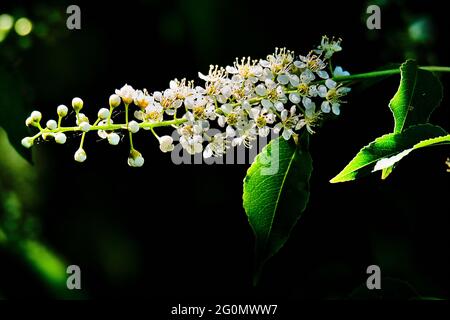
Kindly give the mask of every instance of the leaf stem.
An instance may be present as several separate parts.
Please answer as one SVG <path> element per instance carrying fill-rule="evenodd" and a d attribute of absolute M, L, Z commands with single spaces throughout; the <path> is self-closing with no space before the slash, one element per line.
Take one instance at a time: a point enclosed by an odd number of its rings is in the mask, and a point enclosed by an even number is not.
<path fill-rule="evenodd" d="M 400 68 L 396 68 L 394 69 L 382 70 L 356 74 L 351 75 L 347 76 L 343 76 L 333 77 L 332 79 L 336 81 L 345 81 L 357 79 L 367 79 L 386 76 L 400 73 Z M 420 69 L 435 72 L 450 72 L 450 67 L 438 66 L 423 66 L 418 68 Z"/>

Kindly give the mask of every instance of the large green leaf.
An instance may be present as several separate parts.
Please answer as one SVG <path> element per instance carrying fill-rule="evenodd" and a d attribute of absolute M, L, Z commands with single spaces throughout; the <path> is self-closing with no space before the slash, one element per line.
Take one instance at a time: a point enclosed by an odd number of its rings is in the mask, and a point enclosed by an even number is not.
<path fill-rule="evenodd" d="M 428 71 L 419 69 L 417 63 L 412 60 L 408 60 L 400 66 L 401 75 L 401 79 L 399 87 L 396 93 L 389 103 L 389 106 L 394 116 L 395 125 L 394 129 L 394 133 L 400 133 L 405 129 L 412 125 L 427 123 L 432 112 L 439 104 L 443 96 L 441 83 L 434 74 Z"/>
<path fill-rule="evenodd" d="M 368 173 L 390 167 L 412 151 L 421 148 L 433 145 L 450 143 L 449 136 L 445 130 L 437 126 L 429 124 L 423 124 L 421 125 L 413 126 L 400 133 L 391 133 L 378 138 L 374 141 L 360 150 L 353 160 L 335 177 L 329 182 L 333 183 L 342 182 L 353 180 Z"/>
<path fill-rule="evenodd" d="M 408 60 L 400 66 L 401 79 L 399 87 L 396 93 L 389 103 L 389 105 L 394 117 L 394 133 L 400 133 L 405 129 L 412 125 L 427 123 L 431 114 L 441 101 L 443 95 L 441 82 L 436 78 L 434 74 L 428 71 L 419 69 L 417 63 L 412 60 Z M 382 169 L 382 179 L 386 179 L 394 169 L 394 165 Z"/>
<path fill-rule="evenodd" d="M 307 148 L 307 133 L 305 133 L 301 140 L 297 143 L 291 140 L 287 141 L 282 138 L 272 140 L 261 152 L 248 170 L 244 182 L 243 205 L 256 237 L 256 263 L 254 283 L 258 282 L 264 263 L 280 249 L 286 242 L 292 229 L 295 225 L 301 214 L 305 210 L 309 197 L 309 181 L 312 170 L 312 160 Z"/>

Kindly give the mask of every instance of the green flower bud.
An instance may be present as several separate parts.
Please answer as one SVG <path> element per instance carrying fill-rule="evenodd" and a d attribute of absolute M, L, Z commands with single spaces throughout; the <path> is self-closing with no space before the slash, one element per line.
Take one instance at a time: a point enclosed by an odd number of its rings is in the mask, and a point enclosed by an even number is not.
<path fill-rule="evenodd" d="M 64 117 L 66 116 L 68 112 L 68 108 L 64 105 L 61 105 L 57 107 L 57 113 L 59 117 Z"/>
<path fill-rule="evenodd" d="M 115 108 L 119 106 L 121 102 L 121 100 L 120 96 L 116 95 L 117 94 L 112 94 L 109 98 L 109 104 L 111 108 Z"/>
<path fill-rule="evenodd" d="M 75 111 L 78 112 L 83 108 L 83 100 L 80 98 L 76 97 L 74 98 L 73 98 L 72 102 L 72 106 Z"/>
<path fill-rule="evenodd" d="M 33 144 L 34 142 L 32 138 L 30 137 L 26 137 L 21 140 L 22 147 L 23 145 L 26 148 L 30 148 Z"/>
<path fill-rule="evenodd" d="M 74 155 L 74 157 L 75 161 L 80 162 L 80 163 L 85 161 L 87 157 L 87 156 L 85 152 L 81 147 L 80 149 L 78 149 Z"/>

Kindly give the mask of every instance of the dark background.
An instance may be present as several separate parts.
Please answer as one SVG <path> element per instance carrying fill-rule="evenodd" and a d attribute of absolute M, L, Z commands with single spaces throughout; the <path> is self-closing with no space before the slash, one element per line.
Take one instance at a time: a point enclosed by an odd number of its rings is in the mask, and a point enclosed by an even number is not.
<path fill-rule="evenodd" d="M 248 165 L 173 165 L 169 155 L 159 152 L 157 141 L 149 134 L 139 133 L 135 143 L 146 159 L 142 169 L 129 168 L 126 163 L 127 145 L 113 147 L 90 136 L 85 147 L 89 158 L 82 166 L 72 160 L 79 138 L 73 135 L 63 147 L 49 142 L 33 148 L 35 183 L 26 196 L 23 215 L 14 225 L 18 243 L 28 237 L 39 240 L 68 264 L 80 265 L 82 272 L 82 297 L 93 298 L 116 297 L 164 297 L 168 298 L 221 296 L 246 297 L 277 297 L 283 299 L 411 298 L 428 297 L 449 298 L 449 280 L 449 179 L 444 162 L 449 153 L 445 146 L 421 151 L 404 159 L 387 181 L 381 181 L 377 174 L 356 182 L 333 185 L 327 182 L 342 169 L 360 148 L 377 137 L 392 130 L 393 120 L 387 105 L 397 88 L 399 78 L 395 76 L 366 89 L 356 87 L 338 120 L 328 122 L 312 139 L 311 146 L 314 163 L 310 203 L 285 246 L 267 265 L 259 287 L 252 287 L 253 236 L 242 207 L 242 182 Z M 74 96 L 83 97 L 85 104 L 84 112 L 94 118 L 98 108 L 107 106 L 108 96 L 125 83 L 151 91 L 165 89 L 172 78 L 196 79 L 198 71 L 207 72 L 210 64 L 228 65 L 238 56 L 264 57 L 279 46 L 304 54 L 317 45 L 323 34 L 342 38 L 344 51 L 336 55 L 336 63 L 353 73 L 368 71 L 415 57 L 421 65 L 450 65 L 448 44 L 449 30 L 447 13 L 437 7 L 438 1 L 374 1 L 382 6 L 382 30 L 368 30 L 365 23 L 367 2 L 278 1 L 265 4 L 261 2 L 192 0 L 193 1 L 127 1 L 116 4 L 80 2 L 82 29 L 70 31 L 65 28 L 66 9 L 73 1 L 1 2 L 0 12 L 29 17 L 37 27 L 26 39 L 10 34 L 0 45 L 0 85 L 14 100 L 0 106 L 0 125 L 6 129 L 14 145 L 24 136 L 24 118 L 32 110 L 39 109 L 46 119 L 54 117 L 59 103 L 69 105 Z M 29 297 L 66 297 L 67 293 L 55 293 L 15 247 L 0 247 L 0 298 Z M 383 278 L 382 291 L 374 294 L 365 291 L 366 267 L 372 264 L 380 265 Z M 432 116 L 433 123 L 449 128 L 449 76 L 442 77 L 445 95 L 442 105 Z M 3 195 L 13 189 L 8 180 L 3 180 Z M 0 216 L 4 221 L 9 219 L 3 206 Z M 415 23 L 420 33 L 408 32 Z M 4 171 L 1 178 L 13 180 Z"/>

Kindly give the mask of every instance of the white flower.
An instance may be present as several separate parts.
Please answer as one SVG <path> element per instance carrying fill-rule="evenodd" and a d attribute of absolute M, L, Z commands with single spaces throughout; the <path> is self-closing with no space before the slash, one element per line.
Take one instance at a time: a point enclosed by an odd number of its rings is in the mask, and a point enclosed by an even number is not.
<path fill-rule="evenodd" d="M 211 137 L 209 142 L 207 146 L 204 148 L 203 155 L 204 158 L 210 158 L 211 156 L 218 157 L 223 156 L 223 155 L 226 151 L 227 147 L 227 143 L 228 141 L 226 137 L 223 133 L 218 133 Z"/>
<path fill-rule="evenodd" d="M 327 36 L 323 36 L 320 44 L 315 52 L 320 54 L 324 53 L 324 58 L 327 59 L 331 58 L 332 55 L 336 52 L 342 51 L 342 47 L 340 45 L 341 39 L 335 40 L 332 37 L 331 41 Z"/>
<path fill-rule="evenodd" d="M 138 123 L 135 121 L 133 120 L 128 123 L 128 130 L 132 133 L 136 133 L 138 132 L 140 128 Z"/>
<path fill-rule="evenodd" d="M 65 134 L 61 132 L 59 132 L 54 135 L 55 142 L 59 144 L 64 144 L 66 142 L 67 138 Z"/>
<path fill-rule="evenodd" d="M 205 75 L 200 72 L 198 72 L 198 77 L 203 80 L 211 83 L 220 82 L 225 79 L 226 79 L 226 70 L 223 68 L 216 65 L 210 65 L 208 75 Z"/>
<path fill-rule="evenodd" d="M 193 154 L 200 153 L 203 149 L 203 135 L 209 128 L 209 124 L 207 121 L 201 120 L 194 121 L 192 113 L 188 113 L 184 116 L 189 120 L 177 129 L 180 136 L 179 142 L 182 146 L 189 154 Z"/>
<path fill-rule="evenodd" d="M 334 69 L 333 76 L 335 77 L 344 76 L 348 76 L 351 74 L 347 71 L 344 71 L 342 67 L 340 66 L 336 66 L 336 68 Z"/>
<path fill-rule="evenodd" d="M 306 126 L 307 131 L 311 134 L 313 134 L 316 132 L 312 129 L 316 126 L 321 123 L 321 112 L 316 112 L 315 109 L 315 105 L 314 108 L 308 109 L 305 110 L 305 113 L 302 118 L 300 118 L 295 127 L 295 130 L 299 130 L 304 127 Z"/>
<path fill-rule="evenodd" d="M 253 119 L 255 127 L 256 127 L 258 135 L 262 137 L 266 137 L 270 133 L 270 129 L 269 124 L 273 124 L 275 120 L 275 115 L 271 112 L 263 108 L 257 108 L 257 107 L 251 109 L 250 118 Z"/>
<path fill-rule="evenodd" d="M 201 121 L 203 120 L 193 121 L 189 120 L 189 121 L 185 123 L 178 129 L 178 133 L 181 135 L 180 139 L 180 143 L 185 150 L 190 154 L 194 154 L 199 153 L 204 149 L 202 144 L 203 140 L 203 134 L 207 129 L 207 122 Z M 192 115 L 187 117 L 192 119 Z"/>
<path fill-rule="evenodd" d="M 120 141 L 120 136 L 116 133 L 113 132 L 107 135 L 108 144 L 109 143 L 111 145 L 118 145 Z"/>
<path fill-rule="evenodd" d="M 226 71 L 230 74 L 232 74 L 232 81 L 234 82 L 241 83 L 246 80 L 248 80 L 252 83 L 256 83 L 263 73 L 263 68 L 259 65 L 258 65 L 256 60 L 251 60 L 249 56 L 248 58 L 242 58 L 239 62 L 238 58 L 234 63 L 234 66 L 227 66 Z"/>
<path fill-rule="evenodd" d="M 244 125 L 248 122 L 248 113 L 243 110 L 240 106 L 233 107 L 233 105 L 229 104 L 225 104 L 220 107 L 223 112 L 223 116 L 222 114 L 218 116 L 218 124 L 221 128 L 226 126 L 226 133 L 228 137 L 234 137 L 235 133 L 235 129 L 233 128 Z"/>
<path fill-rule="evenodd" d="M 57 122 L 54 120 L 48 120 L 46 124 L 46 127 L 51 130 L 53 130 L 57 128 Z"/>
<path fill-rule="evenodd" d="M 255 126 L 253 121 L 245 123 L 241 125 L 239 125 L 236 131 L 237 132 L 237 136 L 232 140 L 232 146 L 234 147 L 238 145 L 243 145 L 247 148 L 251 148 L 252 147 L 252 143 L 256 138 L 257 133 L 255 129 Z"/>
<path fill-rule="evenodd" d="M 159 140 L 160 145 L 159 147 L 162 152 L 167 153 L 165 152 L 170 152 L 174 150 L 173 139 L 173 138 L 167 135 L 160 137 Z"/>
<path fill-rule="evenodd" d="M 158 91 L 154 92 L 153 96 L 154 100 L 158 102 L 162 107 L 168 115 L 174 115 L 175 113 L 175 109 L 176 109 L 182 106 L 183 102 L 183 100 L 178 98 L 177 93 L 177 91 L 173 89 L 166 89 L 163 93 Z"/>
<path fill-rule="evenodd" d="M 115 108 L 119 106 L 121 102 L 121 100 L 120 96 L 116 94 L 112 94 L 109 98 L 109 104 L 111 108 Z M 117 89 L 116 91 L 118 91 Z"/>
<path fill-rule="evenodd" d="M 80 98 L 76 97 L 72 99 L 72 106 L 75 111 L 78 112 L 83 108 L 83 100 Z"/>
<path fill-rule="evenodd" d="M 161 122 L 163 119 L 163 107 L 157 102 L 153 102 L 145 109 L 145 113 L 144 117 L 145 121 L 150 123 Z"/>
<path fill-rule="evenodd" d="M 80 162 L 84 162 L 86 160 L 87 156 L 85 152 L 81 147 L 80 149 L 79 149 L 75 152 L 74 157 L 75 161 Z"/>
<path fill-rule="evenodd" d="M 341 84 L 337 85 L 337 83 L 331 79 L 327 79 L 325 82 L 325 86 L 321 84 L 318 89 L 319 96 L 325 98 L 321 105 L 322 112 L 327 113 L 331 111 L 336 115 L 340 114 L 341 97 L 345 95 L 350 92 L 350 88 L 342 87 Z"/>
<path fill-rule="evenodd" d="M 105 108 L 101 108 L 98 112 L 98 118 L 103 120 L 107 119 L 110 115 L 110 111 L 109 110 Z"/>
<path fill-rule="evenodd" d="M 292 135 L 294 131 L 293 130 L 299 119 L 298 115 L 296 115 L 296 107 L 292 106 L 289 111 L 284 109 L 281 113 L 281 122 L 277 123 L 274 128 L 274 132 L 278 134 L 282 129 L 282 135 L 285 140 L 289 140 Z"/>
<path fill-rule="evenodd" d="M 183 148 L 190 154 L 194 154 L 202 152 L 203 148 L 202 144 L 203 140 L 201 136 L 197 135 L 193 135 L 193 136 L 189 138 L 190 137 L 181 136 L 180 138 L 180 142 Z"/>
<path fill-rule="evenodd" d="M 329 78 L 329 77 L 328 73 L 324 70 L 322 69 L 325 69 L 327 65 L 324 61 L 321 60 L 319 56 L 315 55 L 311 52 L 306 56 L 301 56 L 303 55 L 299 55 L 300 61 L 295 61 L 294 64 L 297 68 L 302 69 L 307 69 L 311 71 L 316 73 L 320 78 L 325 79 Z"/>
<path fill-rule="evenodd" d="M 153 97 L 149 96 L 146 90 L 144 88 L 144 91 L 138 90 L 136 90 L 134 100 L 134 104 L 140 108 L 140 109 L 144 109 L 154 100 Z"/>
<path fill-rule="evenodd" d="M 33 145 L 34 141 L 32 137 L 26 137 L 21 140 L 22 147 L 23 145 L 25 148 L 29 148 Z"/>
<path fill-rule="evenodd" d="M 259 85 L 259 91 L 262 95 L 264 97 L 261 101 L 262 106 L 267 110 L 274 108 L 279 111 L 284 110 L 284 105 L 287 101 L 287 99 L 282 86 L 278 85 L 273 81 L 267 78 L 264 84 Z"/>
<path fill-rule="evenodd" d="M 30 117 L 33 123 L 34 122 L 38 122 L 42 119 L 42 115 L 41 112 L 37 111 L 33 111 L 30 116 Z"/>
<path fill-rule="evenodd" d="M 266 73 L 266 78 L 272 79 L 274 74 L 279 75 L 277 74 L 283 73 L 289 69 L 294 59 L 294 52 L 290 51 L 285 48 L 275 48 L 275 53 L 271 55 L 268 55 L 266 59 L 262 59 L 259 63 L 263 67 L 271 73 Z"/>
<path fill-rule="evenodd" d="M 136 91 L 130 86 L 126 84 L 120 89 L 116 89 L 115 92 L 122 100 L 125 104 L 129 104 L 132 103 L 136 95 Z"/>
<path fill-rule="evenodd" d="M 63 105 L 59 105 L 57 108 L 57 113 L 60 118 L 61 116 L 61 118 L 66 116 L 68 112 L 68 110 L 67 106 Z"/>

